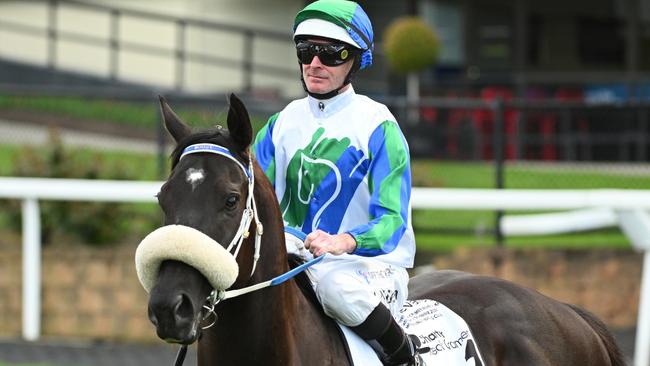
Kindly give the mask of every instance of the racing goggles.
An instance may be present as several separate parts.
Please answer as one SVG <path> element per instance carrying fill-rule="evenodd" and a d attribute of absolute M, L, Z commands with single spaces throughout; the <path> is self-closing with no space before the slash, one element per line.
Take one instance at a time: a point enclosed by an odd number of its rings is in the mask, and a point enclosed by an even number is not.
<path fill-rule="evenodd" d="M 310 64 L 315 56 L 318 56 L 321 63 L 327 66 L 337 66 L 346 63 L 356 54 L 357 50 L 355 47 L 341 43 L 315 43 L 307 41 L 299 41 L 296 45 L 297 56 L 300 63 L 303 64 Z"/>

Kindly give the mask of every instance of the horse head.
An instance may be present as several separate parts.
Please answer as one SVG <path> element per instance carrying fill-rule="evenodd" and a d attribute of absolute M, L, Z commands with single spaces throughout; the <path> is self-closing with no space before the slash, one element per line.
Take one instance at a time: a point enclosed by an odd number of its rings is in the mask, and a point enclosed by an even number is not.
<path fill-rule="evenodd" d="M 253 259 L 260 246 L 249 244 L 255 235 L 248 235 L 249 230 L 261 229 L 252 197 L 253 185 L 253 166 L 249 150 L 252 139 L 252 130 L 246 108 L 236 96 L 231 95 L 227 120 L 228 130 L 220 128 L 194 133 L 173 111 L 162 96 L 160 102 L 165 125 L 177 144 L 172 156 L 172 170 L 157 197 L 164 216 L 164 226 L 148 235 L 139 246 L 136 255 L 136 265 L 141 283 L 150 294 L 148 307 L 149 317 L 161 339 L 174 343 L 189 344 L 197 340 L 201 333 L 202 323 L 207 315 L 204 306 L 213 289 L 221 290 L 246 281 L 255 265 Z"/>

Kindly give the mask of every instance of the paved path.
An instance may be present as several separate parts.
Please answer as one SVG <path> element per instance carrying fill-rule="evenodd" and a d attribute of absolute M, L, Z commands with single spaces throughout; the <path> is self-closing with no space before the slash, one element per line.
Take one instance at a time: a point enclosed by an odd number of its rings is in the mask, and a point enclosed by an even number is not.
<path fill-rule="evenodd" d="M 179 346 L 161 344 L 157 345 L 145 345 L 123 344 L 62 343 L 46 342 L 31 343 L 7 339 L 0 339 L 0 363 L 45 363 L 49 366 L 157 366 L 173 365 Z M 614 331 L 614 333 L 628 362 L 628 365 L 632 365 L 635 329 L 630 329 Z M 196 359 L 195 348 L 190 348 L 184 366 L 196 366 Z"/>
<path fill-rule="evenodd" d="M 46 341 L 34 343 L 8 339 L 0 339 L 0 363 L 16 364 L 31 363 L 40 363 L 51 366 L 158 366 L 173 365 L 179 346 L 162 344 L 154 345 L 119 344 L 95 343 L 79 343 Z M 195 348 L 191 347 L 188 352 L 184 365 L 189 366 L 196 365 L 196 353 Z"/>
<path fill-rule="evenodd" d="M 84 132 L 78 131 L 71 129 L 56 127 L 61 137 L 63 144 L 67 146 L 84 147 L 91 147 L 95 149 L 106 150 L 122 150 L 136 152 L 157 153 L 157 146 L 155 141 L 102 134 L 98 133 Z M 4 120 L 0 120 L 0 144 L 4 143 L 9 144 L 30 144 L 41 145 L 46 144 L 49 140 L 49 129 L 45 126 L 20 122 Z"/>

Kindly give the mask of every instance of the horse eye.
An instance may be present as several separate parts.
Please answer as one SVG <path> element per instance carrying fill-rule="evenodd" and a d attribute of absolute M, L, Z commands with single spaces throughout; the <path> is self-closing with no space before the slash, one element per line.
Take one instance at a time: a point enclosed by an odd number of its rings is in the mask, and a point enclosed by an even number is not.
<path fill-rule="evenodd" d="M 226 208 L 231 209 L 235 208 L 239 199 L 239 198 L 237 195 L 233 194 L 227 197 L 225 202 Z"/>

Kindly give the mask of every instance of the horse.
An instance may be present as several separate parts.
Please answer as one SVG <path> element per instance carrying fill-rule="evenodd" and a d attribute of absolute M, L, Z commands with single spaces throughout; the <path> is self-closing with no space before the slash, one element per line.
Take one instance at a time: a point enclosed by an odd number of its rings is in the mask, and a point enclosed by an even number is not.
<path fill-rule="evenodd" d="M 150 281 L 148 312 L 158 336 L 168 342 L 186 345 L 198 342 L 198 365 L 350 365 L 349 355 L 337 325 L 329 318 L 299 280 L 287 281 L 278 287 L 270 287 L 218 302 L 209 270 L 197 268 L 179 257 L 162 258 Z M 242 101 L 231 93 L 226 128 L 195 132 L 175 114 L 163 97 L 160 102 L 164 123 L 177 145 L 171 156 L 172 170 L 157 196 L 164 215 L 164 224 L 189 227 L 217 243 L 239 242 L 234 259 L 237 269 L 225 285 L 236 291 L 290 271 L 286 249 L 282 216 L 273 187 L 251 154 L 253 135 L 248 113 Z M 556 365 L 621 366 L 625 364 L 615 340 L 601 321 L 581 308 L 554 300 L 535 291 L 501 279 L 456 271 L 442 270 L 410 278 L 409 299 L 432 299 L 445 305 L 463 318 L 475 335 L 486 366 Z M 224 148 L 231 156 L 203 151 L 183 156 L 183 151 L 197 144 L 209 144 Z M 204 327 L 211 313 L 213 327 Z M 211 271 L 218 271 L 221 264 L 213 264 Z"/>

